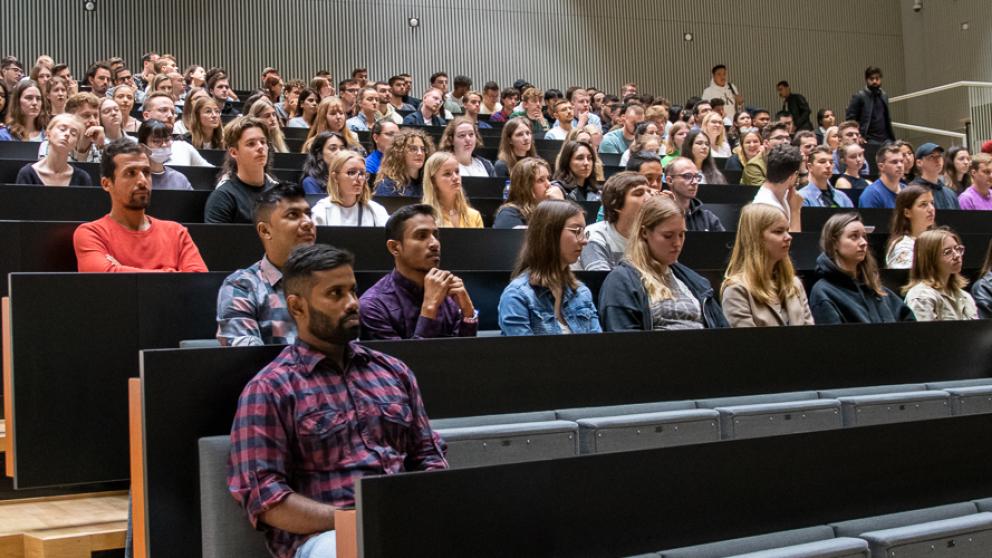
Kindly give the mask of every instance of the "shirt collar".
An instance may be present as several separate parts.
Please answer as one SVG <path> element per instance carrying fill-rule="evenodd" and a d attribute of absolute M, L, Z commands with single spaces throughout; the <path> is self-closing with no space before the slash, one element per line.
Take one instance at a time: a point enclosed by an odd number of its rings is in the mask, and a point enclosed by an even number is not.
<path fill-rule="evenodd" d="M 312 373 L 317 366 L 326 359 L 327 355 L 314 348 L 304 341 L 297 337 L 292 346 L 295 353 L 295 359 L 296 363 L 302 366 L 305 373 L 308 374 Z M 348 341 L 345 349 L 344 356 L 345 369 L 353 362 L 367 362 L 369 358 L 368 350 L 359 344 L 358 340 Z"/>
<path fill-rule="evenodd" d="M 282 272 L 265 256 L 260 262 L 259 266 L 261 274 L 271 287 L 276 288 L 283 276 Z"/>
<path fill-rule="evenodd" d="M 409 279 L 402 275 L 399 271 L 394 268 L 394 269 L 391 273 L 393 283 L 399 288 L 405 291 L 413 297 L 422 299 L 423 297 L 424 289 Z"/>

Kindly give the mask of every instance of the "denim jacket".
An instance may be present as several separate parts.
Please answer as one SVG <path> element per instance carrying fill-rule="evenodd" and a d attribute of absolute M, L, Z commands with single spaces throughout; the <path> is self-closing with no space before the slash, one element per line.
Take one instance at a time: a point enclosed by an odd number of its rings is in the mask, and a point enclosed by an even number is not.
<path fill-rule="evenodd" d="M 504 289 L 499 302 L 499 323 L 502 334 L 511 336 L 528 335 L 561 334 L 562 331 L 554 313 L 554 297 L 548 288 L 530 285 L 529 280 L 529 273 L 525 272 L 516 278 Z M 590 289 L 580 282 L 576 290 L 566 289 L 561 304 L 561 314 L 573 334 L 602 332 Z"/>

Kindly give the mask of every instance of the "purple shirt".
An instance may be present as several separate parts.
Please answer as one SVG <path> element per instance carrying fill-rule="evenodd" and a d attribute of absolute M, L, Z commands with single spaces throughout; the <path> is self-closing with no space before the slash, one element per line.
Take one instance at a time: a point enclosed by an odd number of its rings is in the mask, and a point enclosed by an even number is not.
<path fill-rule="evenodd" d="M 957 197 L 961 210 L 992 210 L 992 191 L 988 197 L 983 197 L 974 186 L 971 186 Z"/>
<path fill-rule="evenodd" d="M 451 296 L 447 297 L 439 308 L 435 320 L 420 315 L 424 294 L 423 288 L 404 277 L 395 269 L 364 292 L 360 299 L 361 339 L 411 339 L 447 337 L 475 337 L 478 325 L 475 315 L 470 321 L 465 321 L 459 306 Z"/>
<path fill-rule="evenodd" d="M 284 501 L 292 492 L 337 507 L 355 506 L 355 482 L 364 476 L 447 468 L 442 439 L 431 429 L 414 374 L 402 361 L 351 342 L 345 350 L 343 371 L 322 353 L 299 340 L 288 346 L 247 384 L 240 397 L 231 433 L 232 448 L 229 459 L 228 488 L 234 498 L 246 509 L 251 524 L 258 528 L 261 515 Z M 310 535 L 298 535 L 269 527 L 266 531 L 267 544 L 274 557 L 289 558 Z"/>

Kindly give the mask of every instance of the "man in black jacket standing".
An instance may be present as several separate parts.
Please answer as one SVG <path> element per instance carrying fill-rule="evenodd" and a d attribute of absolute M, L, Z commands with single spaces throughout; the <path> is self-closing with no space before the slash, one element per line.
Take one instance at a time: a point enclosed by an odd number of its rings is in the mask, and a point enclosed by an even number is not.
<path fill-rule="evenodd" d="M 792 115 L 794 126 L 794 130 L 813 130 L 813 126 L 810 120 L 811 111 L 808 103 L 804 96 L 792 93 L 788 81 L 779 81 L 776 87 L 778 94 L 783 100 L 783 111 L 787 112 Z"/>
<path fill-rule="evenodd" d="M 860 90 L 854 94 L 846 110 L 846 120 L 853 120 L 859 122 L 861 135 L 867 142 L 865 149 L 865 156 L 871 167 L 871 174 L 877 174 L 877 168 L 875 164 L 875 155 L 882 144 L 888 141 L 894 141 L 895 137 L 892 126 L 891 114 L 887 94 L 881 89 L 882 73 L 878 67 L 869 66 L 865 71 L 866 87 Z"/>

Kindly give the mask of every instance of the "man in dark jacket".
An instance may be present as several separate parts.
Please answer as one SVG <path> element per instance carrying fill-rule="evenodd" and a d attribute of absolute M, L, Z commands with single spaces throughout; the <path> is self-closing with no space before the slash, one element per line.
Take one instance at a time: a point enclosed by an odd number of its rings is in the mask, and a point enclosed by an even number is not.
<path fill-rule="evenodd" d="M 811 111 L 808 103 L 804 96 L 792 93 L 791 88 L 788 82 L 783 80 L 778 83 L 776 87 L 779 95 L 783 100 L 783 106 L 782 110 L 792 115 L 794 127 L 794 130 L 813 130 L 813 126 L 810 120 Z"/>
<path fill-rule="evenodd" d="M 862 137 L 867 141 L 865 157 L 871 167 L 871 174 L 878 174 L 875 166 L 876 152 L 883 143 L 895 140 L 887 94 L 881 89 L 882 73 L 878 67 L 869 66 L 865 71 L 866 87 L 860 90 L 854 94 L 846 110 L 845 119 L 858 121 Z"/>
<path fill-rule="evenodd" d="M 665 183 L 674 195 L 675 202 L 683 209 L 687 231 L 725 231 L 725 228 L 717 216 L 703 207 L 703 203 L 697 199 L 698 188 L 702 175 L 692 160 L 684 157 L 679 157 L 670 162 L 665 172 Z"/>

